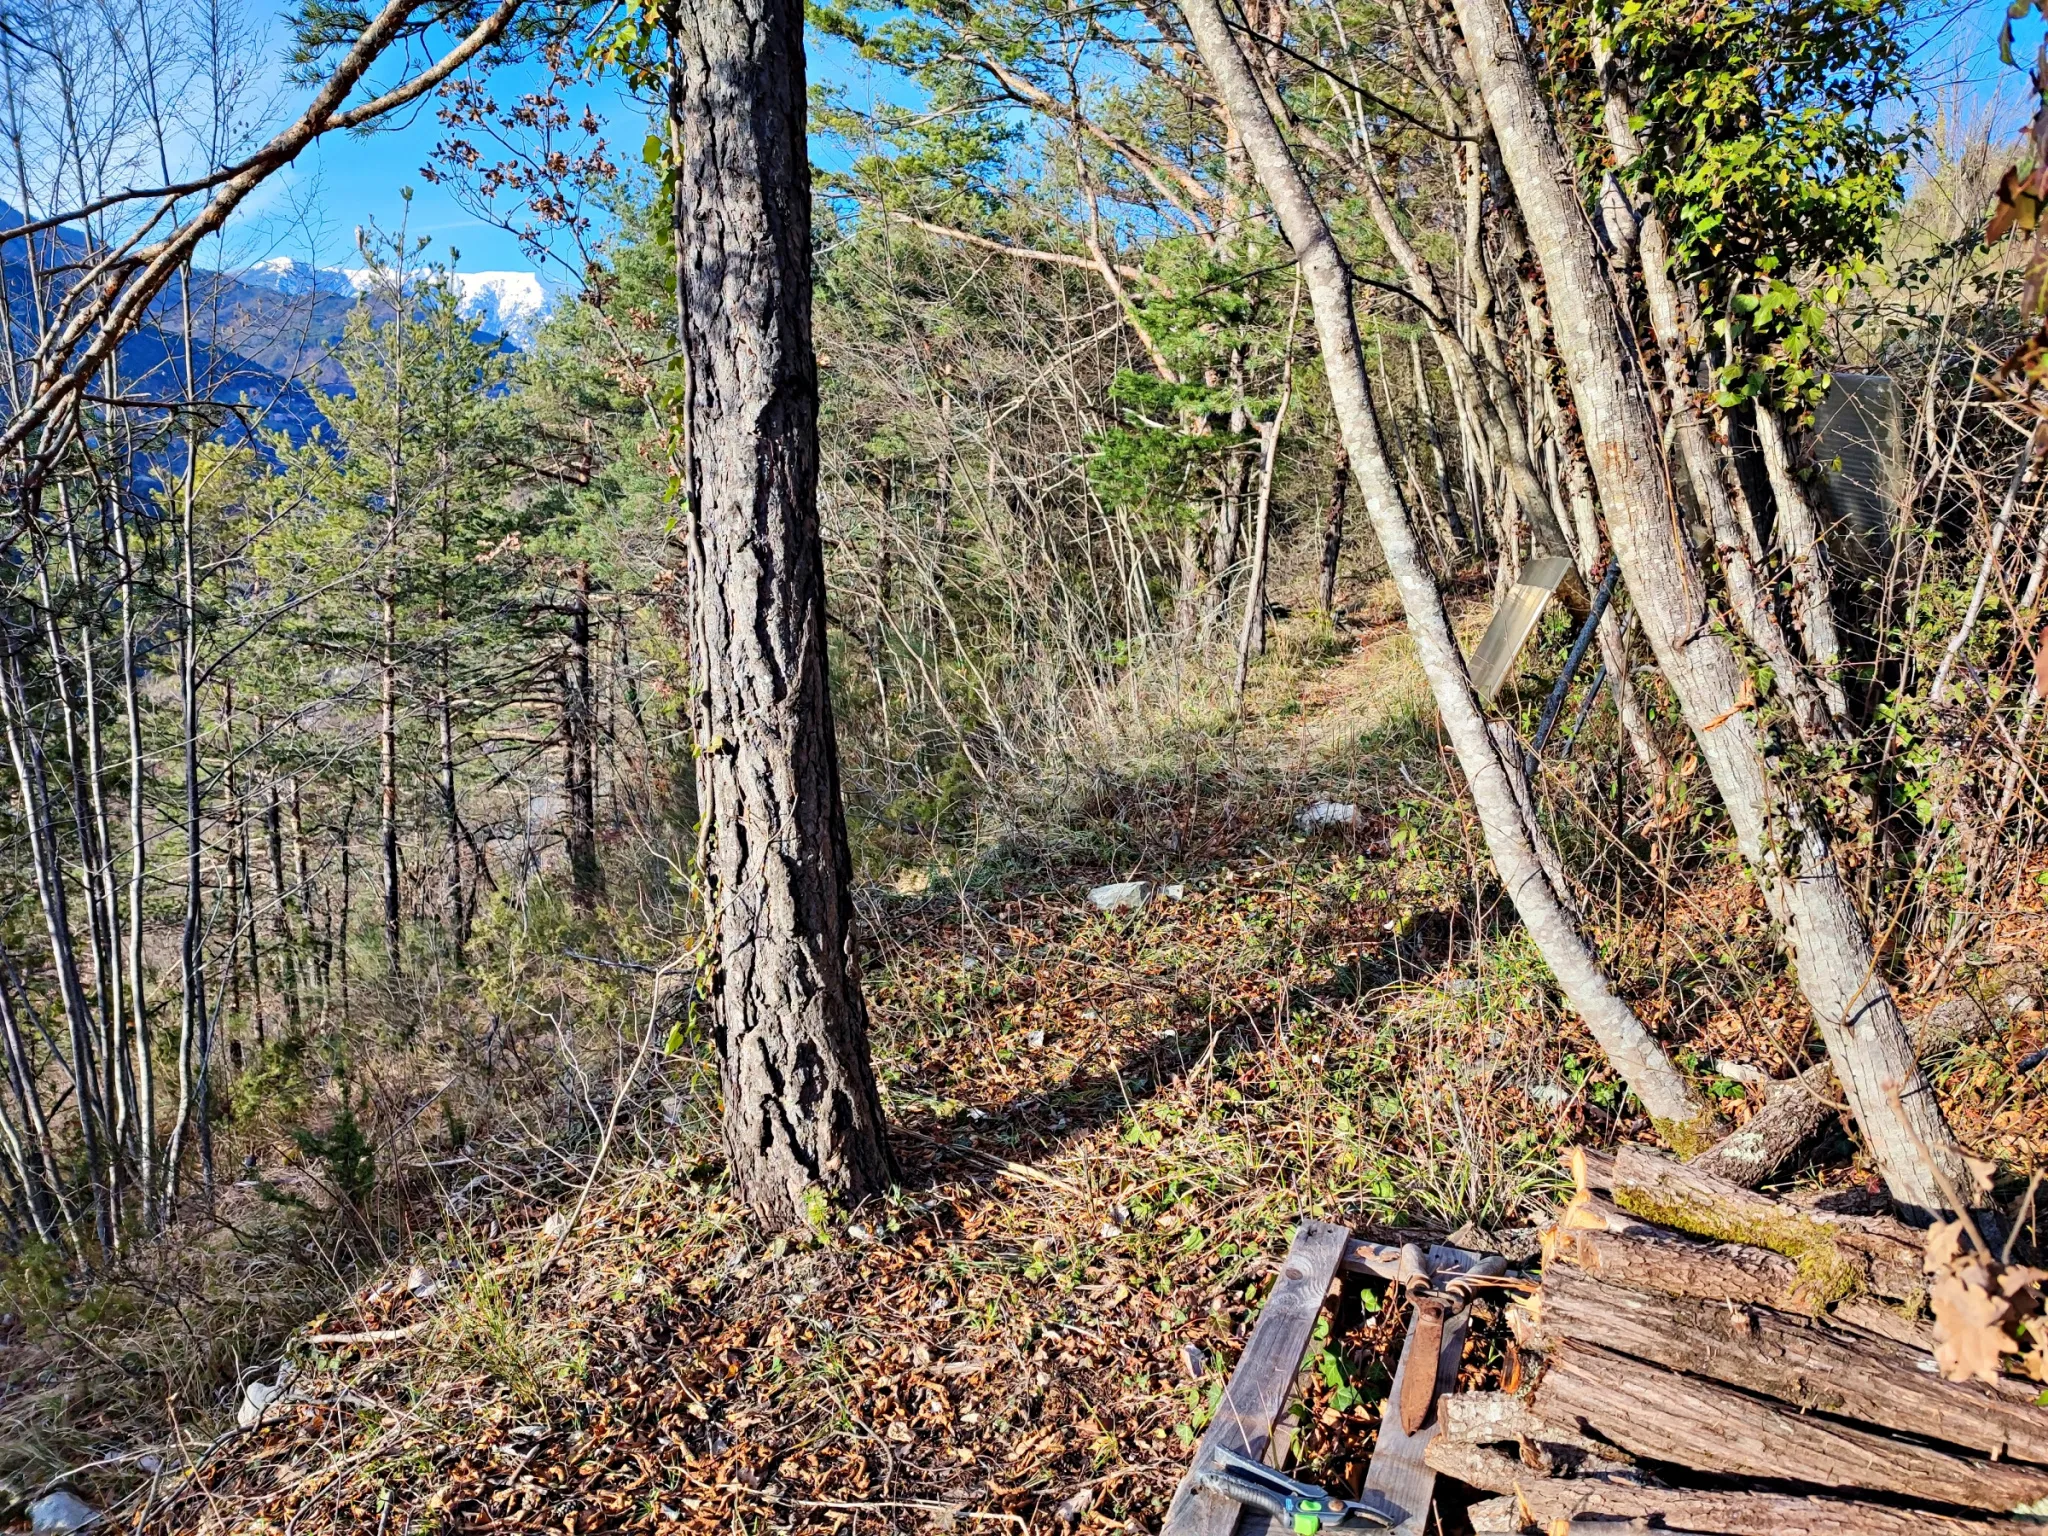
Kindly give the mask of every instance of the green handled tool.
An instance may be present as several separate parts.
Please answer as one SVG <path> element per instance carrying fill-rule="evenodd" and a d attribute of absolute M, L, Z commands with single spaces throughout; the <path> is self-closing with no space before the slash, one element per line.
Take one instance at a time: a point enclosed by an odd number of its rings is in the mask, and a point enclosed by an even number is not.
<path fill-rule="evenodd" d="M 1321 1487 L 1303 1483 L 1226 1448 L 1214 1447 L 1198 1474 L 1199 1482 L 1237 1503 L 1269 1513 L 1287 1522 L 1296 1536 L 1312 1536 L 1331 1528 L 1387 1527 L 1392 1523 L 1388 1516 L 1374 1506 L 1333 1496 Z"/>

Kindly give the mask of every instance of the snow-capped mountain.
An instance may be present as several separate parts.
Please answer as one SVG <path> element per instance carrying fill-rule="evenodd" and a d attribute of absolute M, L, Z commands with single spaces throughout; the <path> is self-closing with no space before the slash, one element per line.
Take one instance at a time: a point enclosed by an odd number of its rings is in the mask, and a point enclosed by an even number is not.
<path fill-rule="evenodd" d="M 260 261 L 237 274 L 242 282 L 289 297 L 303 297 L 311 295 L 329 295 L 346 298 L 352 296 L 357 288 L 343 269 L 317 267 L 290 257 L 278 256 Z"/>
<path fill-rule="evenodd" d="M 333 353 L 368 274 L 347 268 L 316 266 L 287 257 L 274 257 L 235 271 L 193 270 L 190 290 L 176 285 L 151 305 L 117 351 L 124 394 L 173 400 L 188 391 L 239 408 L 223 435 L 263 428 L 280 430 L 301 443 L 322 425 L 325 396 L 348 391 L 348 381 Z M 531 345 L 536 329 L 568 289 L 529 271 L 455 273 L 452 279 L 464 311 L 484 336 L 523 350 Z M 39 267 L 25 261 L 26 241 L 0 243 L 0 316 L 36 334 L 35 285 L 58 291 L 87 264 L 85 236 L 67 226 L 34 237 Z M 0 231 L 21 225 L 22 215 L 0 199 Z M 372 298 L 372 320 L 389 319 L 388 306 Z"/>
<path fill-rule="evenodd" d="M 535 329 L 551 314 L 562 289 L 532 271 L 454 273 L 451 279 L 461 299 L 462 313 L 485 331 L 502 337 L 524 351 L 531 347 Z"/>
<path fill-rule="evenodd" d="M 449 279 L 460 300 L 461 312 L 482 331 L 501 338 L 523 351 L 531 347 L 535 329 L 552 311 L 563 289 L 533 271 L 456 272 Z M 314 266 L 289 257 L 272 257 L 236 273 L 243 283 L 290 297 L 323 296 L 350 298 L 369 284 L 372 275 L 365 269 Z"/>

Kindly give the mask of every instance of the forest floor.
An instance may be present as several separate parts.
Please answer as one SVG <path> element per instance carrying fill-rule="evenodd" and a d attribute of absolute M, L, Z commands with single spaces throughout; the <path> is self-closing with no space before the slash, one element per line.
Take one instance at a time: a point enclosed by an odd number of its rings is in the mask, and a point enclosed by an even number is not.
<path fill-rule="evenodd" d="M 1399 627 L 1366 617 L 1337 656 L 1270 671 L 1245 729 L 1178 740 L 1068 798 L 1060 832 L 1007 846 L 956 887 L 862 897 L 876 1059 L 902 1172 L 901 1188 L 802 1239 L 764 1238 L 725 1192 L 709 1123 L 681 1107 L 709 1092 L 700 1046 L 667 1055 L 635 1102 L 678 1123 L 667 1158 L 603 1166 L 580 1210 L 505 1194 L 393 1264 L 290 1347 L 284 1393 L 254 1423 L 213 1440 L 189 1426 L 190 1474 L 165 1457 L 150 1497 L 123 1505 L 151 1528 L 213 1532 L 636 1531 L 1155 1530 L 1297 1220 L 1309 1215 L 1380 1228 L 1521 1228 L 1561 1187 L 1561 1148 L 1650 1135 L 1473 868 L 1478 836 L 1454 794 Z M 1603 934 L 1620 985 L 1740 1119 L 1744 1090 L 1705 1065 L 1731 1058 L 1779 1075 L 1807 1049 L 1804 1023 L 1744 882 L 1718 866 L 1658 872 L 1666 896 L 1654 924 Z M 2048 1041 L 2036 1011 L 1930 1058 L 1965 1143 L 2023 1169 L 2048 1153 L 2048 1118 L 2018 1061 Z M 1398 1345 L 1392 1308 L 1313 1348 L 1298 1456 L 1321 1479 L 1356 1485 Z M 1986 976 L 2048 949 L 2039 895 L 1977 957 Z M 1130 877 L 1156 882 L 1141 911 L 1098 913 L 1085 898 L 1094 883 Z M 1842 1182 L 1866 1176 L 1838 1135 L 1798 1177 Z M 1304 836 L 1294 818 L 1319 798 L 1357 805 L 1353 825 Z M 1467 1373 L 1492 1370 L 1497 1332 L 1475 1328 Z"/>

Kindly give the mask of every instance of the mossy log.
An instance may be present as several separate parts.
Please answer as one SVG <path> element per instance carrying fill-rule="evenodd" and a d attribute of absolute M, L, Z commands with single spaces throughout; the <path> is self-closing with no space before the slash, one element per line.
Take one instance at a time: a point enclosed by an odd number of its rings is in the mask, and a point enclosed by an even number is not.
<path fill-rule="evenodd" d="M 1980 1383 L 1946 1381 L 1933 1372 L 1931 1356 L 1906 1344 L 1763 1306 L 1658 1295 L 1603 1282 L 1567 1266 L 1555 1266 L 1543 1278 L 1541 1317 L 1546 1336 L 1579 1341 L 1767 1396 L 1807 1410 L 1901 1431 L 2002 1459 L 2048 1464 L 2048 1410 Z"/>
<path fill-rule="evenodd" d="M 1853 1217 L 1813 1211 L 1748 1190 L 1635 1145 L 1625 1145 L 1616 1153 L 1612 1177 L 1612 1203 L 1646 1222 L 1703 1237 L 1771 1250 L 1794 1260 L 1808 1296 L 1821 1307 L 1862 1291 L 1906 1301 L 1924 1294 L 1921 1235 L 1892 1218 Z"/>
<path fill-rule="evenodd" d="M 1816 1311 L 1819 1301 L 1807 1285 L 1796 1262 L 1779 1254 L 1737 1243 L 1708 1243 L 1680 1237 L 1639 1224 L 1630 1231 L 1574 1230 L 1556 1244 L 1554 1257 L 1609 1281 L 1674 1296 L 1721 1302 L 1756 1303 L 1785 1310 Z"/>
<path fill-rule="evenodd" d="M 1727 1476 L 1809 1484 L 1821 1488 L 1871 1491 L 1967 1509 L 2007 1511 L 2048 1498 L 2048 1469 L 1980 1460 L 1790 1410 L 1724 1387 L 1580 1342 L 1566 1341 L 1553 1351 L 1533 1403 L 1539 1415 L 1569 1429 L 1592 1432 L 1642 1458 Z"/>

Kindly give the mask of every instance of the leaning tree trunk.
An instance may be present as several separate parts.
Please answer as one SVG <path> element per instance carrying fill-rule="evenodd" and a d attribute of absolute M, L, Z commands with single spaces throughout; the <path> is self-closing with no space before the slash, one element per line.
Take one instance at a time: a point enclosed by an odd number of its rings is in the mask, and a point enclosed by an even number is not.
<path fill-rule="evenodd" d="M 1504 0 L 1453 0 L 1481 96 L 1551 299 L 1554 331 L 1604 510 L 1643 628 L 1729 814 L 1740 850 L 1784 922 L 1787 946 L 1849 1102 L 1893 1196 L 1908 1209 L 1931 1212 L 1944 1206 L 1938 1177 L 1967 1189 L 1961 1153 L 1923 1074 L 1824 826 L 1772 775 L 1758 721 L 1759 685 L 1713 623 L 1703 573 L 1681 532 L 1657 425 L 1609 278 L 1574 190 L 1575 180 Z"/>
<path fill-rule="evenodd" d="M 1669 232 L 1655 207 L 1647 205 L 1636 213 L 1639 235 L 1636 247 L 1652 331 L 1665 375 L 1668 430 L 1712 533 L 1732 615 L 1743 633 L 1771 665 L 1774 689 L 1785 697 L 1803 739 L 1816 749 L 1839 745 L 1838 721 L 1847 717 L 1832 706 L 1793 649 L 1773 609 L 1768 581 L 1760 574 L 1743 529 L 1748 516 L 1738 516 L 1729 487 L 1735 468 L 1723 448 L 1712 441 L 1696 404 L 1691 377 L 1698 341 L 1697 308 L 1672 273 L 1673 253 Z M 1617 164 L 1628 168 L 1644 151 L 1604 44 L 1596 40 L 1593 60 L 1603 75 L 1603 119 Z"/>
<path fill-rule="evenodd" d="M 1349 276 L 1314 197 L 1296 165 L 1215 0 L 1181 0 L 1182 13 L 1293 249 L 1314 314 L 1335 415 L 1367 512 L 1402 600 L 1407 624 L 1476 805 L 1490 853 L 1519 914 L 1567 996 L 1619 1073 L 1675 1146 L 1689 1147 L 1700 1138 L 1705 1113 L 1688 1083 L 1626 1004 L 1614 995 L 1544 868 L 1531 832 L 1477 703 L 1439 591 L 1421 556 L 1386 453 L 1368 389 Z"/>
<path fill-rule="evenodd" d="M 818 1218 L 827 1199 L 855 1200 L 885 1190 L 895 1173 L 868 1053 L 867 1021 L 855 963 L 850 863 L 829 694 L 823 556 L 816 496 L 818 386 L 811 331 L 811 231 L 802 6 L 795 0 L 698 0 L 677 10 L 673 99 L 681 143 L 675 209 L 686 397 L 689 569 L 700 807 L 709 820 L 708 871 L 716 913 L 710 1011 L 721 1063 L 725 1139 L 739 1193 L 763 1220 L 785 1225 Z"/>

